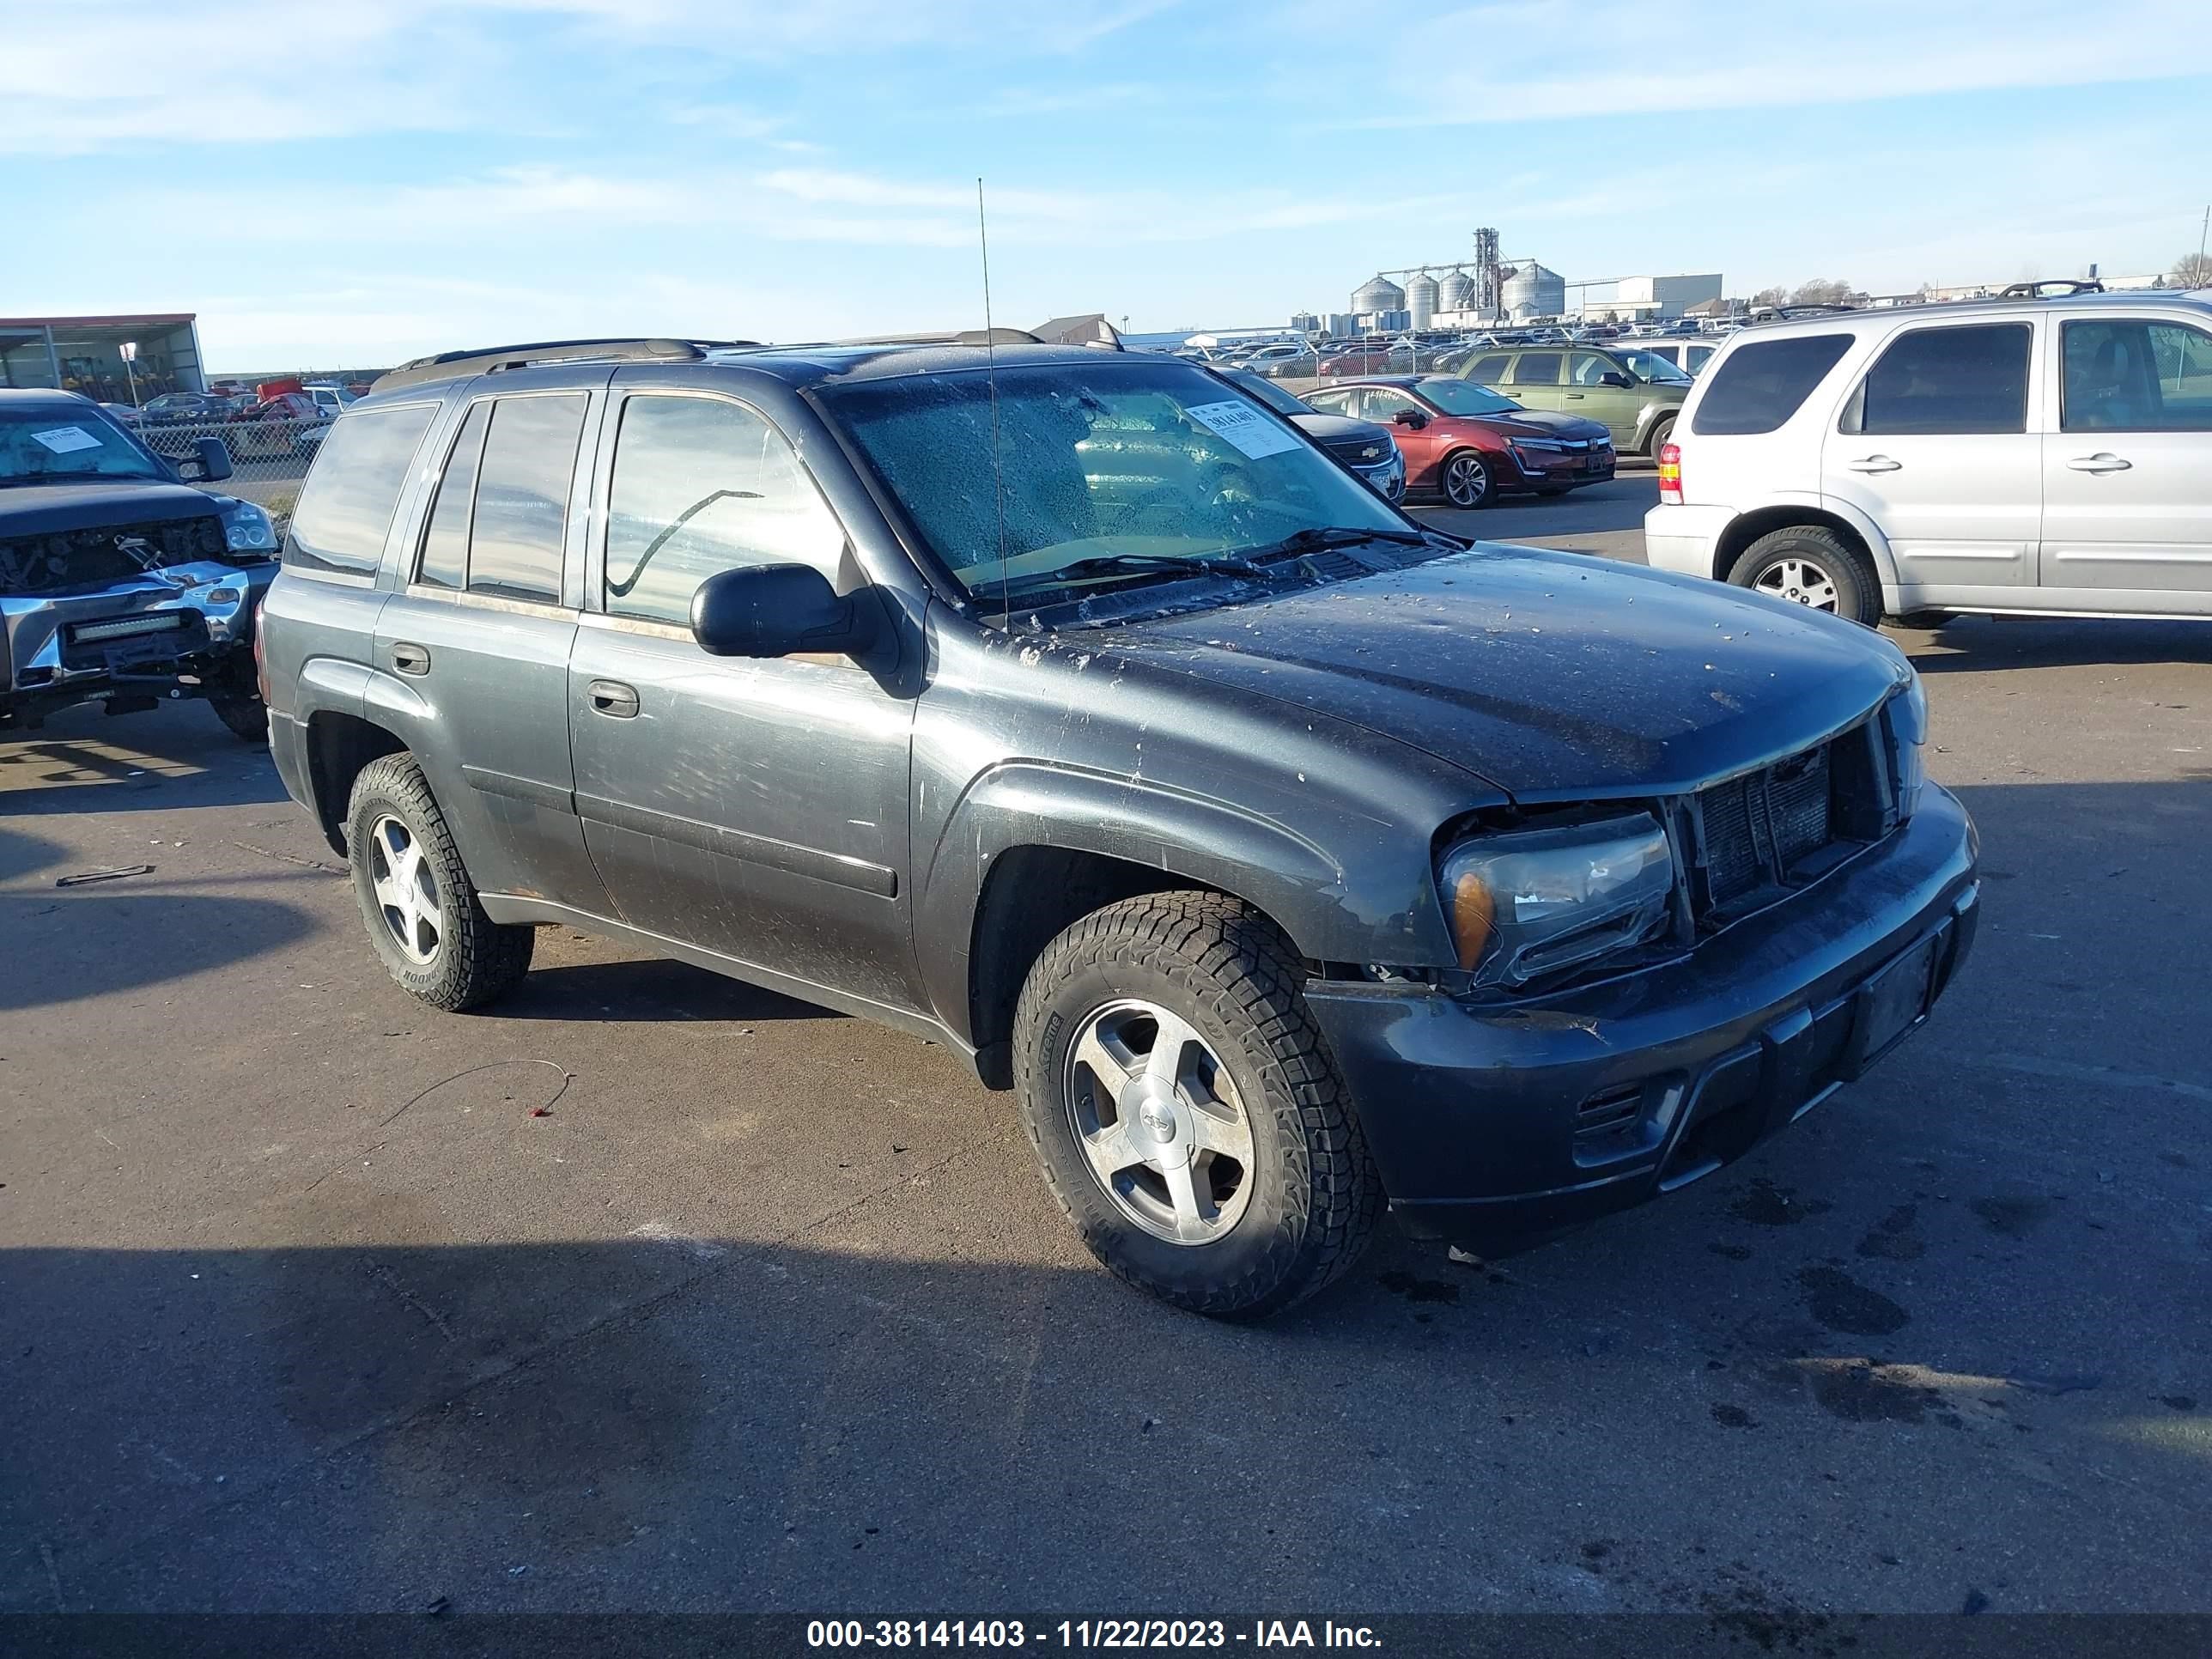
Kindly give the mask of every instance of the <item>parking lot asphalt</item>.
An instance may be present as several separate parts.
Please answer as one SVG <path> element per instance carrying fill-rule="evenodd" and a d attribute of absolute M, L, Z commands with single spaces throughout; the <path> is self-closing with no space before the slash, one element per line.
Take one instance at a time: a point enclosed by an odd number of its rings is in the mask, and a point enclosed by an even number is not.
<path fill-rule="evenodd" d="M 1927 676 L 1936 779 L 1959 791 L 1981 826 L 1986 903 L 1977 955 L 1927 1026 L 1883 1066 L 1745 1160 L 1652 1206 L 1483 1267 L 1387 1231 L 1346 1281 L 1269 1327 L 1225 1328 L 1153 1305 L 1093 1266 L 1046 1194 L 1010 1109 L 935 1046 L 563 932 L 541 933 L 536 970 L 511 1002 L 474 1018 L 432 1014 L 391 986 L 363 939 L 349 882 L 260 756 L 194 707 L 108 720 L 80 710 L 0 747 L 0 1609 L 713 1609 L 951 1613 L 1689 1610 L 1771 1647 L 1846 1610 L 2212 1610 L 2212 1042 L 2203 965 L 2212 955 L 2212 630 L 2173 624 L 1972 622 L 1899 637 Z M 1649 475 L 1567 500 L 1469 514 L 1483 535 L 1632 554 Z M 145 872 L 62 889 L 71 874 L 145 865 Z"/>

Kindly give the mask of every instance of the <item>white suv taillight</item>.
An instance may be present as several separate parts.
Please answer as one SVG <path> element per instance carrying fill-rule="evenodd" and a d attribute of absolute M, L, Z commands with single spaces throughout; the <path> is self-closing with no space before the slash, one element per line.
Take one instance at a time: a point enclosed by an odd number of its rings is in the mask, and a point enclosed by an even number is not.
<path fill-rule="evenodd" d="M 1661 446 L 1657 457 L 1660 501 L 1663 504 L 1683 505 L 1682 477 L 1680 447 L 1671 441 Z"/>

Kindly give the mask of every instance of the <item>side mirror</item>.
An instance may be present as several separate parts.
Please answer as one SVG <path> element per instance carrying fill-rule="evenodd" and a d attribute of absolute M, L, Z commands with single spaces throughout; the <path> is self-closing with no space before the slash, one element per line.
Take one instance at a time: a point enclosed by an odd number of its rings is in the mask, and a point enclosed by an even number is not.
<path fill-rule="evenodd" d="M 1601 375 L 1600 383 L 1605 386 L 1626 389 L 1632 387 L 1635 382 L 1627 374 L 1615 371 L 1607 371 Z"/>
<path fill-rule="evenodd" d="M 197 469 L 195 476 L 198 481 L 212 483 L 227 479 L 233 475 L 234 467 L 229 450 L 219 438 L 202 437 L 194 442 L 194 453 L 183 463 L 185 467 Z"/>
<path fill-rule="evenodd" d="M 1421 411 L 1413 410 L 1405 410 L 1398 412 L 1394 417 L 1394 424 L 1418 430 L 1425 427 L 1428 422 L 1428 416 Z"/>
<path fill-rule="evenodd" d="M 690 612 L 694 637 L 704 651 L 717 656 L 768 659 L 815 653 L 848 653 L 866 642 L 853 600 L 837 594 L 827 579 L 813 567 L 793 562 L 736 567 L 707 578 L 695 592 Z"/>

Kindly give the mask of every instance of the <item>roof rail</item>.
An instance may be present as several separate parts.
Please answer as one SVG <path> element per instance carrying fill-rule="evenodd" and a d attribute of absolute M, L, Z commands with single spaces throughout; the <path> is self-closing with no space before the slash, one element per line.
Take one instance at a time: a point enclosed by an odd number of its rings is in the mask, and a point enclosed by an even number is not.
<path fill-rule="evenodd" d="M 1036 333 L 1005 325 L 984 329 L 892 335 L 872 335 L 823 343 L 839 346 L 890 345 L 952 345 L 967 346 L 1037 344 L 1047 343 Z"/>
<path fill-rule="evenodd" d="M 697 361 L 709 347 L 752 346 L 759 343 L 748 341 L 697 342 L 669 338 L 606 338 L 537 343 L 447 352 L 406 362 L 381 376 L 372 386 L 373 393 L 431 381 L 470 377 L 478 374 L 547 364 L 598 362 Z"/>

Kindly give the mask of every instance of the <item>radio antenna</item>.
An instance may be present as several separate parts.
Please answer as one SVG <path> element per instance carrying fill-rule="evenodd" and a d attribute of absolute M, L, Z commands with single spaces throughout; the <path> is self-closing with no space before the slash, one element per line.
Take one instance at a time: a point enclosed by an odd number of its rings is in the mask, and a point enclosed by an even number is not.
<path fill-rule="evenodd" d="M 1011 617 L 1006 559 L 1006 524 L 999 409 L 995 382 L 995 343 L 992 316 L 987 226 L 982 177 L 977 178 L 978 223 L 981 264 L 987 360 L 987 380 L 989 390 L 994 507 L 996 512 L 997 546 L 1001 591 L 1002 627 L 1011 633 Z"/>

